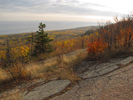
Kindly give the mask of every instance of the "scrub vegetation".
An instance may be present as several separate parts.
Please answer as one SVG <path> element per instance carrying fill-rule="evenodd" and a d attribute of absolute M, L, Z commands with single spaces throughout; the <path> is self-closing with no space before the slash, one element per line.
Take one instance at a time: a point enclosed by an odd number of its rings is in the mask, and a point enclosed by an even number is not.
<path fill-rule="evenodd" d="M 43 78 L 47 80 L 51 78 L 64 79 L 68 79 L 72 81 L 74 83 L 80 80 L 74 71 L 75 66 L 76 66 L 84 60 L 99 60 L 104 61 L 105 59 L 109 59 L 113 57 L 117 57 L 123 55 L 133 55 L 133 16 L 131 15 L 130 15 L 126 17 L 119 20 L 118 21 L 118 17 L 114 18 L 115 23 L 107 23 L 103 26 L 94 26 L 78 28 L 65 30 L 61 30 L 57 31 L 58 30 L 44 32 L 44 27 L 45 29 L 46 25 L 41 23 L 39 25 L 39 31 L 30 33 L 15 34 L 9 35 L 1 35 L 0 38 L 0 92 L 4 91 L 5 90 L 11 86 L 12 83 L 17 84 L 21 83 L 22 81 L 31 80 L 38 78 Z M 7 87 L 7 83 L 8 85 L 9 87 Z"/>

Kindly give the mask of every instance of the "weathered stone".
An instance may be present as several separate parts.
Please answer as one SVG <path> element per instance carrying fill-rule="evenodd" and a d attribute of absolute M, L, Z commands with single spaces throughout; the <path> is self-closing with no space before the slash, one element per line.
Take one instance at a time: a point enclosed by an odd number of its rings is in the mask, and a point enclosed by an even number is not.
<path fill-rule="evenodd" d="M 55 94 L 56 93 L 60 92 L 62 90 L 68 85 L 70 84 L 70 81 L 68 80 L 57 80 L 55 81 L 51 81 L 43 85 L 37 87 L 32 90 L 26 95 L 23 96 L 23 99 L 26 100 L 40 100 L 44 98 Z"/>
<path fill-rule="evenodd" d="M 44 84 L 45 83 L 45 79 L 40 79 L 37 81 L 35 81 L 30 84 L 32 85 L 37 84 L 41 85 L 39 84 Z"/>
<path fill-rule="evenodd" d="M 89 78 L 93 77 L 104 74 L 113 70 L 119 67 L 120 66 L 115 65 L 117 64 L 107 62 L 106 63 L 102 63 L 97 65 L 97 64 L 94 65 L 90 67 L 86 70 L 87 71 L 79 75 L 79 77 L 84 78 Z"/>
<path fill-rule="evenodd" d="M 72 87 L 71 88 L 70 90 L 58 96 L 56 96 L 50 99 L 51 100 L 132 100 L 133 96 L 133 72 L 133 63 L 129 63 L 133 61 L 133 57 L 131 55 L 130 57 L 123 59 L 122 58 L 109 61 L 105 63 L 97 64 L 88 68 L 88 64 L 86 63 L 81 64 L 81 67 L 83 67 L 86 69 L 83 73 L 79 75 L 82 78 L 88 78 L 80 81 Z M 46 84 L 44 79 L 40 79 L 40 80 L 33 82 L 25 86 L 27 86 L 38 85 L 29 91 L 26 91 L 19 93 L 20 97 L 22 97 L 22 100 L 41 100 L 54 94 L 59 92 L 65 88 L 71 82 L 68 80 L 58 80 L 47 82 Z M 8 98 L 1 99 L 3 100 L 7 100 L 11 99 L 11 96 L 6 97 Z M 120 67 L 115 64 L 127 65 L 124 67 Z M 16 90 L 16 92 L 14 90 L 13 94 L 14 93 L 18 92 L 20 90 Z M 8 94 L 10 92 L 5 92 L 5 94 Z M 93 76 L 97 76 L 98 77 L 93 77 Z M 107 73 L 109 73 L 108 74 L 104 74 Z M 121 61 L 119 60 L 122 59 Z M 110 73 L 107 72 L 112 72 Z"/>
<path fill-rule="evenodd" d="M 114 59 L 110 59 L 109 62 L 112 63 L 117 63 L 121 61 L 122 60 L 124 59 L 120 58 L 112 58 Z"/>
<path fill-rule="evenodd" d="M 98 75 L 100 74 L 96 73 L 93 69 L 93 72 L 92 70 L 90 71 L 84 72 L 84 73 L 79 75 L 79 77 L 84 78 L 88 78 L 93 77 Z"/>
<path fill-rule="evenodd" d="M 50 100 L 132 100 L 133 96 L 133 92 L 132 92 L 133 87 L 132 83 L 133 84 L 132 80 L 133 74 L 132 76 L 133 70 L 133 64 L 127 66 L 112 72 L 108 75 L 107 75 L 96 77 L 92 79 L 81 80 L 78 84 L 75 85 L 77 86 L 76 90 L 72 88 L 71 90 L 63 94 L 53 98 Z M 113 66 L 109 67 L 102 72 L 102 70 L 101 69 L 101 73 L 104 73 L 110 71 L 108 70 L 113 70 L 112 67 L 115 68 L 119 67 L 117 66 Z M 111 75 L 111 78 L 108 78 L 109 75 Z M 115 73 L 118 72 L 120 73 Z"/>
<path fill-rule="evenodd" d="M 21 89 L 29 87 L 35 85 L 40 85 L 45 83 L 45 79 L 39 79 L 39 80 L 28 83 L 20 84 L 22 85 L 17 86 L 17 88 Z"/>
<path fill-rule="evenodd" d="M 76 67 L 75 70 L 76 73 L 79 74 L 81 73 L 90 67 L 93 62 L 94 64 L 94 61 L 90 61 L 88 62 L 83 62 Z"/>
<path fill-rule="evenodd" d="M 131 56 L 130 56 L 126 58 L 117 63 L 117 64 L 126 65 L 133 61 L 133 57 Z"/>
<path fill-rule="evenodd" d="M 49 100 L 78 100 L 75 98 L 79 96 L 78 95 L 76 92 L 77 92 L 79 88 L 78 84 L 74 85 L 71 89 L 72 90 L 68 90 L 70 91 L 64 93 L 64 94 L 57 96 Z"/>
<path fill-rule="evenodd" d="M 115 66 L 108 67 L 97 72 L 101 75 L 102 74 L 103 74 L 107 73 L 119 67 L 120 66 L 115 65 Z"/>
<path fill-rule="evenodd" d="M 107 68 L 110 67 L 109 64 L 104 65 L 102 64 L 98 65 L 96 68 L 97 73 L 98 72 Z"/>

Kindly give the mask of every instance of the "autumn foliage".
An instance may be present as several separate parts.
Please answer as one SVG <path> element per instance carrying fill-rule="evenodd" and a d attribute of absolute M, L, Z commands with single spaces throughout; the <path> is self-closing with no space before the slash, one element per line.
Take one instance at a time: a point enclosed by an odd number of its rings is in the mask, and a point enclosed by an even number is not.
<path fill-rule="evenodd" d="M 91 53 L 94 54 L 98 54 L 105 51 L 103 50 L 106 49 L 108 46 L 108 44 L 104 42 L 102 38 L 98 39 L 100 40 L 97 39 L 93 42 L 89 43 L 88 46 L 89 48 L 87 50 L 89 55 Z"/>
<path fill-rule="evenodd" d="M 123 29 L 121 26 L 120 28 L 120 32 L 117 36 L 116 38 L 119 43 L 120 44 L 125 46 L 126 48 L 126 46 L 129 47 L 130 47 L 133 37 L 133 28 L 132 30 L 131 26 L 127 27 L 126 29 Z"/>
<path fill-rule="evenodd" d="M 79 36 L 89 29 L 90 28 L 79 28 L 75 29 L 66 30 L 56 31 L 48 31 L 48 37 L 53 38 L 51 39 L 55 40 L 48 44 L 52 45 L 53 52 L 42 53 L 40 52 L 38 57 L 32 56 L 33 52 L 34 54 L 35 46 L 38 44 L 34 42 L 36 38 L 37 37 L 35 37 L 37 33 L 30 33 L 24 34 L 26 33 L 20 34 L 2 35 L 0 35 L 0 68 L 6 72 L 7 72 L 10 78 L 10 79 L 17 80 L 28 78 L 30 77 L 29 74 L 26 73 L 26 71 L 25 67 L 28 63 L 33 62 L 33 63 L 39 60 L 43 60 L 47 58 L 59 55 L 66 53 L 72 52 L 72 51 L 87 47 L 90 36 Z M 38 49 L 40 50 L 40 46 Z M 29 40 L 30 38 L 30 42 Z M 45 42 L 44 40 L 43 42 Z"/>
<path fill-rule="evenodd" d="M 97 31 L 98 35 L 97 36 L 95 35 L 93 36 L 92 34 L 91 38 L 91 42 L 89 42 L 87 52 L 88 50 L 88 54 L 98 54 L 104 52 L 106 48 L 110 53 L 114 52 L 111 50 L 114 50 L 119 49 L 120 51 L 124 49 L 131 48 L 133 44 L 133 16 L 129 16 L 126 18 L 122 18 L 119 22 L 117 18 L 115 18 L 116 23 L 108 23 L 108 24 L 104 26 L 100 26 L 98 30 Z"/>
<path fill-rule="evenodd" d="M 25 65 L 19 62 L 15 63 L 17 64 L 13 64 L 9 67 L 11 68 L 6 69 L 7 72 L 11 74 L 13 80 L 18 80 L 26 78 L 26 72 Z"/>
<path fill-rule="evenodd" d="M 13 79 L 25 78 L 26 76 L 24 69 L 25 64 L 33 60 L 33 62 L 46 59 L 47 58 L 67 53 L 71 52 L 75 50 L 86 48 L 89 55 L 91 54 L 95 55 L 104 53 L 108 50 L 110 54 L 117 49 L 122 50 L 120 49 L 124 49 L 131 48 L 133 45 L 133 19 L 131 15 L 130 17 L 124 18 L 119 21 L 118 21 L 116 17 L 115 22 L 116 23 L 110 23 L 104 26 L 99 26 L 99 29 L 93 31 L 93 33 L 89 33 L 88 35 L 84 35 L 82 34 L 90 28 L 80 29 L 69 30 L 55 31 L 49 31 L 47 35 L 49 37 L 53 39 L 49 44 L 52 45 L 52 49 L 53 51 L 49 53 L 41 53 L 39 50 L 44 45 L 40 45 L 38 48 L 39 54 L 38 58 L 33 58 L 32 54 L 35 49 L 38 42 L 35 43 L 33 38 L 36 34 L 37 33 L 32 34 L 32 41 L 28 41 L 27 38 L 31 37 L 31 35 L 23 34 L 19 37 L 14 37 L 17 35 L 13 35 L 13 37 L 9 35 L 9 36 L 3 35 L 5 36 L 0 36 L 0 67 L 5 68 L 5 70 L 11 74 Z M 6 41 L 7 38 L 9 38 L 9 41 Z M 41 43 L 44 44 L 44 41 Z M 24 36 L 24 38 L 21 37 Z"/>
<path fill-rule="evenodd" d="M 88 43 L 90 36 L 85 36 L 81 37 L 77 37 L 75 38 L 62 41 L 52 42 L 54 43 L 52 43 L 55 54 L 62 54 L 74 51 L 75 50 L 86 48 L 87 48 L 88 44 Z"/>

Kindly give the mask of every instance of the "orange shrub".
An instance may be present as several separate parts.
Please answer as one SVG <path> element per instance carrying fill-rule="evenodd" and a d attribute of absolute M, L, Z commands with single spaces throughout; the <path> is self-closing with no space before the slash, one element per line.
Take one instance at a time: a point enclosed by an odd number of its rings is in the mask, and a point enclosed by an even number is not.
<path fill-rule="evenodd" d="M 88 48 L 89 47 L 87 50 L 89 55 L 91 52 L 93 54 L 97 54 L 105 51 L 103 50 L 108 47 L 108 44 L 106 42 L 105 43 L 101 37 L 99 40 L 97 39 L 93 42 L 88 44 Z"/>
<path fill-rule="evenodd" d="M 119 44 L 126 46 L 130 46 L 129 45 L 131 42 L 133 38 L 133 31 L 131 27 L 130 26 L 126 28 L 125 29 L 121 27 L 120 32 L 116 37 L 117 40 Z"/>

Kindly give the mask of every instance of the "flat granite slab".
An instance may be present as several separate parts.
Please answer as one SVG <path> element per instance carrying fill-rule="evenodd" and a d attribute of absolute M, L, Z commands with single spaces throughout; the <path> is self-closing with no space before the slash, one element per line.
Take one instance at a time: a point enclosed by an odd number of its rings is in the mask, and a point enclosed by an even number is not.
<path fill-rule="evenodd" d="M 97 64 L 90 67 L 89 67 L 87 71 L 80 74 L 79 77 L 83 79 L 88 78 L 94 77 L 97 76 L 104 74 L 105 74 L 118 68 L 120 67 L 118 66 L 114 63 L 110 63 L 108 62 L 106 63 L 102 63 L 97 65 Z"/>
<path fill-rule="evenodd" d="M 98 63 L 91 66 L 91 64 L 94 62 L 87 62 L 80 65 L 82 66 L 78 66 L 79 70 L 78 68 L 77 73 L 81 74 L 79 76 L 82 80 L 77 82 L 70 90 L 60 95 L 54 97 L 49 100 L 132 100 L 133 96 L 133 57 L 131 56 L 128 57 L 123 59 L 124 58 L 118 59 L 114 59 L 107 62 L 101 63 L 100 64 Z M 51 79 L 51 81 L 47 83 L 46 84 L 45 79 L 41 79 L 25 85 L 19 86 L 24 88 L 27 87 L 32 86 L 34 87 L 30 90 L 25 90 L 19 94 L 22 100 L 45 100 L 45 98 L 46 98 L 62 91 L 67 86 L 71 83 L 69 80 L 61 80 Z M 14 91 L 10 91 L 13 95 L 14 93 L 19 91 L 19 87 L 17 87 Z M 3 100 L 12 100 L 9 95 L 8 98 L 0 99 Z M 2 97 L 2 93 L 0 96 L 1 97 Z M 8 94 L 8 90 L 7 93 L 4 94 Z"/>
<path fill-rule="evenodd" d="M 96 77 L 92 79 L 88 79 L 79 81 L 72 89 L 61 95 L 55 97 L 49 100 L 132 100 L 133 98 L 133 73 L 133 64 L 131 64 L 127 66 L 119 69 L 113 72 L 103 76 Z"/>
<path fill-rule="evenodd" d="M 116 69 L 120 67 L 116 65 L 114 66 L 108 67 L 104 69 L 97 72 L 97 73 L 101 75 L 107 73 Z"/>
<path fill-rule="evenodd" d="M 131 62 L 133 62 L 133 57 L 131 56 L 130 56 L 126 58 L 117 63 L 118 64 L 124 65 L 124 66 Z"/>
<path fill-rule="evenodd" d="M 48 97 L 57 93 L 64 89 L 64 88 L 70 84 L 70 81 L 68 80 L 57 80 L 55 81 L 51 81 L 43 85 L 37 87 L 32 90 L 27 94 L 25 94 L 29 91 L 25 92 L 24 92 L 23 96 L 22 94 L 23 100 L 41 100 L 46 97 Z"/>

